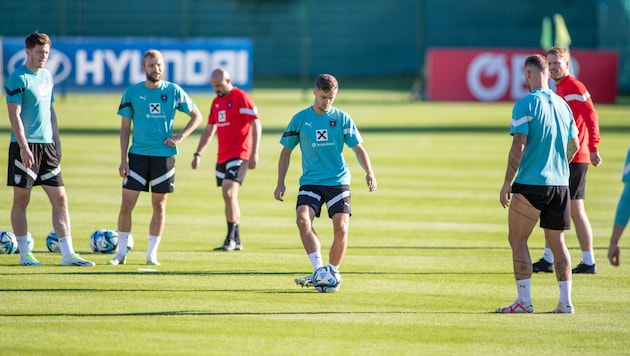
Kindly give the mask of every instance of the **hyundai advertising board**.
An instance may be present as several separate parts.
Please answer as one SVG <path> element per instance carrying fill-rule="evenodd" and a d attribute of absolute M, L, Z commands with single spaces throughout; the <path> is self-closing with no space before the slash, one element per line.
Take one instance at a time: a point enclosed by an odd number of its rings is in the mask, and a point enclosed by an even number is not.
<path fill-rule="evenodd" d="M 94 39 L 52 38 L 52 48 L 46 67 L 53 74 L 56 92 L 92 92 L 122 90 L 130 85 L 145 80 L 145 74 L 141 71 L 143 53 L 148 49 L 159 49 L 164 55 L 167 67 L 164 79 L 177 83 L 187 90 L 212 90 L 209 81 L 211 71 L 219 66 L 228 70 L 235 85 L 245 90 L 250 90 L 252 85 L 252 42 L 248 39 L 198 39 L 186 40 L 154 39 Z M 18 67 L 24 63 L 26 57 L 24 39 L 20 38 L 1 38 L 2 75 L 4 79 Z"/>

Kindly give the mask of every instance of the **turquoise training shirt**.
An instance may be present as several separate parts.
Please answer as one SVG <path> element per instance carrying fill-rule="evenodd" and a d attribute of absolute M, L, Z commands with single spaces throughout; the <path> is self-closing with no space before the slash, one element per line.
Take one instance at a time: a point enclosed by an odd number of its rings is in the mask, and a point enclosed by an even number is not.
<path fill-rule="evenodd" d="M 515 182 L 528 185 L 551 186 L 568 186 L 569 178 L 569 168 L 566 154 L 568 140 L 578 136 L 578 132 L 570 108 L 563 99 L 548 89 L 537 88 L 528 95 L 516 102 L 513 109 L 510 134 L 518 133 L 527 135 L 527 141 Z"/>
<path fill-rule="evenodd" d="M 195 108 L 195 104 L 185 91 L 177 84 L 162 80 L 157 88 L 153 89 L 147 88 L 144 82 L 137 83 L 126 89 L 121 100 L 117 114 L 132 120 L 133 135 L 129 152 L 134 154 L 161 157 L 169 157 L 177 154 L 177 147 L 169 147 L 163 142 L 173 134 L 173 124 L 176 112 L 180 111 L 188 115 Z"/>
<path fill-rule="evenodd" d="M 294 115 L 280 140 L 281 145 L 293 150 L 299 143 L 302 155 L 302 174 L 299 181 L 300 185 L 313 185 L 332 186 L 349 185 L 351 178 L 350 172 L 342 153 L 345 145 L 352 147 L 362 142 L 360 133 L 349 115 L 340 109 L 332 107 L 325 113 L 321 115 L 317 114 L 311 106 Z"/>
<path fill-rule="evenodd" d="M 40 68 L 37 73 L 32 71 L 23 65 L 15 70 L 7 79 L 5 86 L 6 98 L 6 103 L 16 103 L 21 105 L 21 118 L 27 143 L 53 143 L 53 133 L 51 117 L 51 106 L 54 101 L 53 86 L 53 79 L 51 74 L 46 68 Z M 10 142 L 17 142 L 12 131 Z"/>

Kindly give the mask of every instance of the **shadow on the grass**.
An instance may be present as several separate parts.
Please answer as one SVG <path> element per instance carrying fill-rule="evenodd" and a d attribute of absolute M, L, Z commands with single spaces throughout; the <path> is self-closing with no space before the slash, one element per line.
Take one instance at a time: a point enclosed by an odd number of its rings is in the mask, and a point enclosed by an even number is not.
<path fill-rule="evenodd" d="M 150 272 L 142 271 L 78 271 L 74 270 L 66 272 L 56 272 L 28 273 L 29 276 L 36 275 L 100 275 L 98 276 L 111 275 L 119 276 L 126 275 L 151 275 L 174 276 L 244 276 L 276 275 L 281 276 L 289 275 L 293 276 L 298 275 L 304 275 L 308 271 L 292 272 L 286 272 L 244 271 L 154 271 Z M 424 272 L 401 272 L 379 271 L 362 272 L 344 271 L 343 275 L 407 275 L 411 276 L 416 275 L 493 275 L 514 274 L 510 272 L 456 272 L 442 271 L 438 272 L 434 271 Z M 3 275 L 8 276 L 15 275 L 20 276 L 26 273 L 4 273 Z M 21 291 L 27 291 L 52 290 L 48 288 L 30 289 Z M 4 290 L 4 292 L 17 291 L 15 290 Z M 18 268 L 23 266 L 14 266 Z"/>
<path fill-rule="evenodd" d="M 287 315 L 306 316 L 311 315 L 315 316 L 324 315 L 401 315 L 424 314 L 488 314 L 488 311 L 469 311 L 465 312 L 455 311 L 344 311 L 297 311 L 293 312 L 289 311 L 277 312 L 248 312 L 194 311 L 159 311 L 161 312 L 111 313 L 31 313 L 11 314 L 1 313 L 0 317 L 122 317 L 126 316 L 131 317 L 162 316 L 253 316 L 276 315 Z"/>

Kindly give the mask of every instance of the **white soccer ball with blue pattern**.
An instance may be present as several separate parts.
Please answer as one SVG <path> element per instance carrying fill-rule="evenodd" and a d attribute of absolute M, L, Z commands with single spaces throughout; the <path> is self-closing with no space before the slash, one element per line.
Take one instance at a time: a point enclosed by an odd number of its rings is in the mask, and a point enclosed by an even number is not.
<path fill-rule="evenodd" d="M 101 253 L 110 254 L 116 252 L 118 245 L 118 232 L 111 230 L 101 229 L 92 233 L 90 237 L 90 246 L 93 251 Z"/>
<path fill-rule="evenodd" d="M 316 290 L 323 293 L 333 293 L 338 290 L 342 280 L 339 272 L 335 270 L 330 266 L 324 266 L 319 268 L 314 272 L 313 279 L 313 284 Z"/>
<path fill-rule="evenodd" d="M 58 239 L 56 232 L 53 230 L 47 235 L 46 240 L 46 245 L 49 251 L 52 252 L 60 252 L 59 240 Z"/>
<path fill-rule="evenodd" d="M 15 254 L 18 250 L 18 246 L 16 238 L 13 232 L 9 231 L 0 231 L 0 254 Z"/>

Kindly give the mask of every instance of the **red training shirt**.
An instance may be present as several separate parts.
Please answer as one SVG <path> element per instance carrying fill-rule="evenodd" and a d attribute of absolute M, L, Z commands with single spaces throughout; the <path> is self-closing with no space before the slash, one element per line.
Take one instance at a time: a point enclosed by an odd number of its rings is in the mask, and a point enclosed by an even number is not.
<path fill-rule="evenodd" d="M 216 125 L 217 129 L 218 150 L 217 155 L 217 163 L 223 163 L 230 159 L 238 158 L 249 161 L 252 150 L 251 121 L 258 119 L 258 115 L 257 108 L 252 98 L 244 91 L 234 86 L 231 91 L 226 95 L 222 97 L 216 96 L 212 102 L 208 119 L 209 124 Z"/>
<path fill-rule="evenodd" d="M 590 164 L 590 152 L 597 152 L 600 139 L 598 116 L 594 108 L 591 96 L 583 83 L 569 75 L 559 81 L 556 85 L 556 93 L 564 99 L 571 108 L 577 128 L 579 132 L 578 136 L 580 147 L 572 162 Z"/>

